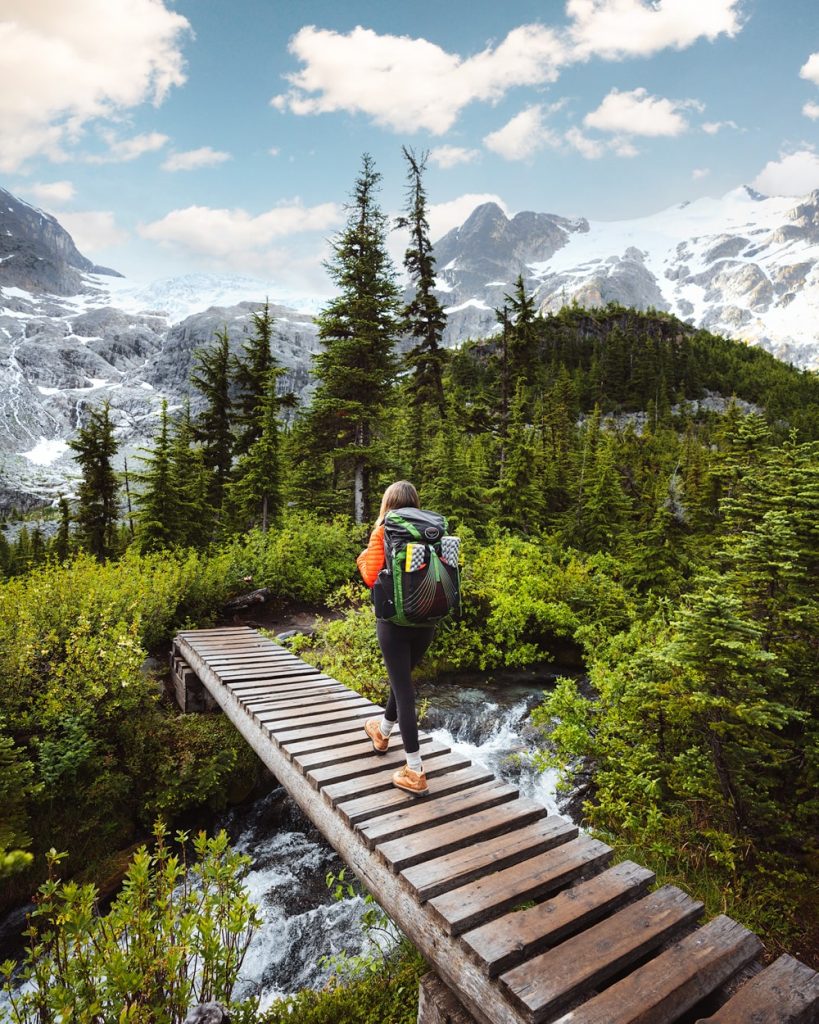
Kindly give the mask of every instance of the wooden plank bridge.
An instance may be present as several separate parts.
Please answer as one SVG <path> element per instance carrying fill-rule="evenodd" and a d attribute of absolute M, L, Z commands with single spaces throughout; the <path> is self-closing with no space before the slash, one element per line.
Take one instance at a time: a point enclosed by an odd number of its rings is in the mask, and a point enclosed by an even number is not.
<path fill-rule="evenodd" d="M 808 1024 L 819 1020 L 819 975 L 788 955 L 760 971 L 757 959 L 763 946 L 754 934 L 724 915 L 698 925 L 703 905 L 672 885 L 653 889 L 654 874 L 631 861 L 611 865 L 612 850 L 484 770 L 422 732 L 421 747 L 431 792 L 422 802 L 392 787 L 391 775 L 404 759 L 400 738 L 394 734 L 389 753 L 376 756 L 363 732 L 363 721 L 383 710 L 248 627 L 182 631 L 174 641 L 171 663 L 183 708 L 202 708 L 213 702 L 223 710 L 305 814 L 420 951 L 459 1002 L 479 1024 L 765 1024 Z"/>

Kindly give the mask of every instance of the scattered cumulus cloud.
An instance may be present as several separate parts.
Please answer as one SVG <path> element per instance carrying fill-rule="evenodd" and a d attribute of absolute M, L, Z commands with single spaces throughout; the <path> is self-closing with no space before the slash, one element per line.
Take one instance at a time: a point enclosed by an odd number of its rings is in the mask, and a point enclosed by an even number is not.
<path fill-rule="evenodd" d="M 546 125 L 543 105 L 536 104 L 526 108 L 512 118 L 501 128 L 485 136 L 483 141 L 487 148 L 508 160 L 514 161 L 527 159 L 545 146 L 559 144 L 559 137 Z"/>
<path fill-rule="evenodd" d="M 102 135 L 108 146 L 108 150 L 106 154 L 89 156 L 87 160 L 91 163 L 113 163 L 130 162 L 150 152 L 154 152 L 164 147 L 169 140 L 168 136 L 158 132 L 144 133 L 125 139 L 118 139 L 114 133 L 105 130 Z"/>
<path fill-rule="evenodd" d="M 565 141 L 585 158 L 589 160 L 598 159 L 603 156 L 607 148 L 605 144 L 602 140 L 592 138 L 584 134 L 582 130 L 578 126 L 573 126 L 564 134 Z"/>
<path fill-rule="evenodd" d="M 114 213 L 110 211 L 84 211 L 80 212 L 60 212 L 60 222 L 71 235 L 80 251 L 87 255 L 96 253 L 121 244 L 128 240 L 129 236 L 128 232 L 117 224 Z"/>
<path fill-rule="evenodd" d="M 496 102 L 517 86 L 540 86 L 555 81 L 563 67 L 595 57 L 614 59 L 650 55 L 667 48 L 682 49 L 703 38 L 712 40 L 723 34 L 733 36 L 741 29 L 738 0 L 567 0 L 568 25 L 552 27 L 537 23 L 521 25 L 511 30 L 501 42 L 465 58 L 425 39 L 383 34 L 358 26 L 347 34 L 306 25 L 290 40 L 289 49 L 302 68 L 285 76 L 290 88 L 270 100 L 277 109 L 300 115 L 340 112 L 364 114 L 381 126 L 400 133 L 424 130 L 439 136 L 450 129 L 466 106 L 473 102 Z"/>
<path fill-rule="evenodd" d="M 337 203 L 327 203 L 306 207 L 296 200 L 279 206 L 255 216 L 242 209 L 223 209 L 195 206 L 170 211 L 165 217 L 140 227 L 139 232 L 142 237 L 196 254 L 227 261 L 243 250 L 259 252 L 271 246 L 277 239 L 306 232 L 325 231 L 336 227 L 341 223 L 342 211 Z"/>
<path fill-rule="evenodd" d="M 676 136 L 682 134 L 689 126 L 683 111 L 692 107 L 702 107 L 697 101 L 689 100 L 680 101 L 649 95 L 645 87 L 623 92 L 613 88 L 597 109 L 586 114 L 583 123 L 588 127 L 607 132 L 646 136 Z"/>
<path fill-rule="evenodd" d="M 808 59 L 800 70 L 800 77 L 819 85 L 819 51 L 810 55 Z"/>
<path fill-rule="evenodd" d="M 275 157 L 279 156 L 281 151 L 279 147 L 272 146 L 274 147 L 269 147 L 268 152 L 270 156 Z"/>
<path fill-rule="evenodd" d="M 701 180 L 707 177 L 710 173 L 710 168 L 694 168 L 692 171 L 692 179 L 696 181 Z"/>
<path fill-rule="evenodd" d="M 813 149 L 805 148 L 786 154 L 780 154 L 779 160 L 769 161 L 752 182 L 753 187 L 768 195 L 801 196 L 819 187 L 819 155 Z"/>
<path fill-rule="evenodd" d="M 479 150 L 449 145 L 431 148 L 429 155 L 430 162 L 442 169 L 450 169 L 460 164 L 473 162 L 479 155 Z"/>
<path fill-rule="evenodd" d="M 231 154 L 222 151 L 218 151 L 207 146 L 191 150 L 172 154 L 161 164 L 162 169 L 171 172 L 190 170 L 217 165 L 232 159 Z"/>
<path fill-rule="evenodd" d="M 819 119 L 819 103 L 809 101 L 804 104 L 801 112 L 807 117 L 813 120 Z"/>
<path fill-rule="evenodd" d="M 514 29 L 497 45 L 465 59 L 423 38 L 379 34 L 360 26 L 345 34 L 306 25 L 290 40 L 289 51 L 304 64 L 301 70 L 286 76 L 292 88 L 270 101 L 277 109 L 301 115 L 337 112 L 363 113 L 379 125 L 400 133 L 424 129 L 437 136 L 450 129 L 464 107 L 475 101 L 498 101 L 513 87 L 539 85 L 556 80 L 559 66 L 567 60 L 566 49 L 555 31 L 541 25 L 525 25 Z"/>
<path fill-rule="evenodd" d="M 574 44 L 573 53 L 575 59 L 585 59 L 594 56 L 610 59 L 652 55 L 664 49 L 684 49 L 702 38 L 712 41 L 722 34 L 733 38 L 741 29 L 740 0 L 656 0 L 652 3 L 641 0 L 568 0 L 566 11 L 571 20 L 569 34 Z"/>
<path fill-rule="evenodd" d="M 58 162 L 67 158 L 67 149 L 77 144 L 86 125 L 96 120 L 120 117 L 124 111 L 147 102 L 160 105 L 171 88 L 186 81 L 181 44 L 190 34 L 189 21 L 165 5 L 165 0 L 130 0 L 124 4 L 105 3 L 100 0 L 71 0 L 70 5 L 42 0 L 4 0 L 0 36 L 0 163 L 0 171 L 15 172 L 29 159 L 41 155 Z"/>
<path fill-rule="evenodd" d="M 725 120 L 723 121 L 714 121 L 704 122 L 702 125 L 702 130 L 710 135 L 715 135 L 723 129 L 728 128 L 739 131 L 739 126 L 734 120 Z"/>
<path fill-rule="evenodd" d="M 23 193 L 31 196 L 37 201 L 47 205 L 59 206 L 72 200 L 77 192 L 72 182 L 64 180 L 47 183 L 31 183 L 20 189 Z"/>

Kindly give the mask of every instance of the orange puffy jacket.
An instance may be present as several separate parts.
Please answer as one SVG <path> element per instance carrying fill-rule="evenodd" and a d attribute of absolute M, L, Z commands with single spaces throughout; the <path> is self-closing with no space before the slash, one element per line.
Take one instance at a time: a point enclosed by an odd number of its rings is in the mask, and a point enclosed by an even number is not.
<path fill-rule="evenodd" d="M 374 529 L 371 534 L 367 548 L 357 557 L 357 566 L 364 581 L 369 588 L 373 586 L 381 569 L 385 568 L 384 535 L 384 528 L 383 524 Z"/>

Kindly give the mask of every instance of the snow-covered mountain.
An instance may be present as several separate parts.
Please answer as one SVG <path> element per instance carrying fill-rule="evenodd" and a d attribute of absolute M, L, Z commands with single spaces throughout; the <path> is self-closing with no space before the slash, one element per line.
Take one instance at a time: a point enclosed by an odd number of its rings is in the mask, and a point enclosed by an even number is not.
<path fill-rule="evenodd" d="M 618 222 L 588 222 L 522 212 L 510 220 L 494 203 L 478 207 L 461 227 L 453 230 L 437 243 L 438 283 L 447 304 L 449 338 L 477 337 L 498 330 L 494 310 L 501 305 L 513 279 L 521 273 L 543 312 L 555 311 L 572 300 L 589 307 L 615 301 L 628 306 L 666 310 L 699 327 L 761 345 L 782 359 L 804 366 L 819 367 L 819 190 L 800 199 L 764 196 L 745 186 L 717 199 L 705 198 L 638 219 Z"/>
<path fill-rule="evenodd" d="M 132 453 L 152 435 L 162 398 L 177 407 L 189 393 L 189 376 L 196 349 L 208 344 L 217 330 L 226 327 L 235 350 L 240 347 L 254 310 L 267 298 L 276 319 L 274 353 L 288 371 L 282 386 L 300 392 L 306 385 L 310 359 L 318 344 L 313 317 L 320 303 L 314 297 L 290 295 L 273 283 L 245 277 L 192 274 L 140 286 L 86 260 L 56 219 L 0 190 L 0 511 L 69 489 L 73 466 L 66 443 L 92 405 L 108 398 L 123 449 Z M 742 187 L 719 199 L 703 199 L 631 221 L 596 222 L 525 211 L 510 219 L 493 203 L 478 207 L 467 220 L 436 243 L 439 295 L 448 311 L 447 344 L 496 332 L 496 313 L 519 273 L 545 313 L 575 300 L 586 306 L 615 301 L 632 307 L 665 309 L 696 325 L 762 345 L 782 358 L 804 366 L 819 366 L 819 190 L 801 199 L 769 198 Z"/>

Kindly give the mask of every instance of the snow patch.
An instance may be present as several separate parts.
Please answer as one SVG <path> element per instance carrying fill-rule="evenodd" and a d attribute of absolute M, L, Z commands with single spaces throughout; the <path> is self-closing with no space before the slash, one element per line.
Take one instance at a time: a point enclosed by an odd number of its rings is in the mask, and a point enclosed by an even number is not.
<path fill-rule="evenodd" d="M 69 447 L 66 441 L 62 439 L 51 439 L 41 438 L 35 446 L 29 451 L 18 453 L 36 465 L 45 466 L 51 465 L 69 451 Z"/>

